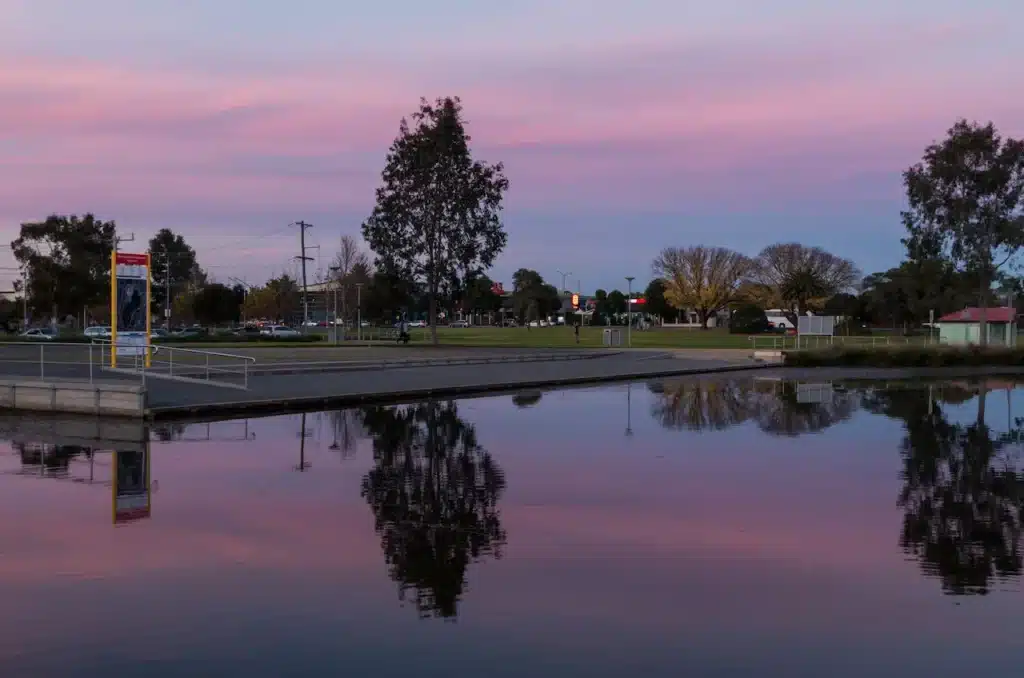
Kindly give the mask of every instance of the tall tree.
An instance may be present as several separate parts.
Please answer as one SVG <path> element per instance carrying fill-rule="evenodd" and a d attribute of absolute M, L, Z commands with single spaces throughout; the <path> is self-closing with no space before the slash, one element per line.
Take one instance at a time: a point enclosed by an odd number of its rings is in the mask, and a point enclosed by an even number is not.
<path fill-rule="evenodd" d="M 945 139 L 927 147 L 922 161 L 909 168 L 903 176 L 909 207 L 901 214 L 909 236 L 903 241 L 911 253 L 936 255 L 940 253 L 962 269 L 979 275 L 978 304 L 981 309 L 979 342 L 987 344 L 986 309 L 992 284 L 1000 268 L 1013 260 L 1024 245 L 1024 141 L 1002 137 L 991 122 L 983 125 L 960 119 L 950 128 Z"/>
<path fill-rule="evenodd" d="M 236 291 L 222 284 L 214 283 L 207 286 L 197 292 L 193 298 L 192 307 L 194 317 L 201 323 L 208 325 L 214 325 L 235 322 L 240 318 L 240 306 Z"/>
<path fill-rule="evenodd" d="M 41 222 L 21 223 L 19 237 L 10 244 L 16 261 L 26 270 L 28 289 L 24 291 L 34 312 L 51 314 L 54 322 L 67 315 L 79 317 L 86 307 L 109 302 L 109 288 L 110 264 L 116 229 L 114 221 L 102 221 L 91 214 L 66 216 L 52 215 Z"/>
<path fill-rule="evenodd" d="M 377 267 L 406 281 L 422 283 L 428 299 L 428 314 L 433 343 L 437 343 L 436 319 L 438 298 L 453 280 L 489 268 L 508 241 L 501 222 L 502 199 L 509 185 L 501 163 L 490 165 L 473 159 L 470 149 L 470 136 L 466 133 L 460 100 L 456 98 L 443 98 L 432 104 L 424 99 L 410 121 L 402 119 L 398 136 L 390 147 L 373 211 L 362 227 L 363 236 L 375 254 Z"/>
<path fill-rule="evenodd" d="M 743 287 L 744 295 L 766 307 L 776 307 L 782 309 L 792 323 L 796 326 L 798 315 L 823 307 L 826 300 L 834 295 L 854 289 L 861 279 L 861 273 L 852 261 L 832 254 L 819 247 L 810 247 L 796 243 L 781 243 L 768 246 L 760 253 L 751 266 L 748 284 Z"/>
<path fill-rule="evenodd" d="M 672 308 L 665 297 L 666 289 L 665 281 L 660 278 L 654 278 L 648 285 L 644 293 L 645 305 L 643 311 L 664 320 L 669 316 Z"/>
<path fill-rule="evenodd" d="M 665 281 L 665 299 L 676 309 L 692 309 L 697 313 L 702 329 L 707 329 L 709 319 L 736 300 L 741 284 L 751 268 L 751 261 L 746 256 L 725 248 L 715 247 L 694 246 L 683 248 L 665 248 L 653 262 L 653 273 Z"/>
<path fill-rule="evenodd" d="M 283 274 L 279 277 L 270 279 L 263 287 L 251 289 L 245 300 L 245 310 L 247 318 L 265 318 L 275 322 L 286 322 L 295 316 L 299 309 L 300 303 L 299 287 L 296 281 L 287 274 Z"/>
<path fill-rule="evenodd" d="M 158 231 L 149 242 L 149 250 L 151 254 L 152 286 L 152 299 L 155 311 L 162 313 L 166 307 L 168 283 L 172 300 L 174 295 L 185 290 L 190 284 L 194 288 L 199 286 L 196 279 L 200 277 L 205 284 L 206 274 L 199 269 L 195 251 L 185 240 L 183 236 L 165 228 Z"/>

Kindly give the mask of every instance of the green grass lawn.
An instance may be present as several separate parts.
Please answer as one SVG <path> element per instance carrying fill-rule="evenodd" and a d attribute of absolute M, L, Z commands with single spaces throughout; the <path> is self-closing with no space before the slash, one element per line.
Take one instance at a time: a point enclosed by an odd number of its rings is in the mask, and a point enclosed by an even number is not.
<path fill-rule="evenodd" d="M 444 346 L 463 347 L 523 347 L 550 348 L 602 347 L 602 327 L 582 327 L 578 346 L 572 329 L 567 327 L 525 328 L 484 327 L 452 328 L 446 326 L 438 328 L 439 343 Z M 733 335 L 723 330 L 652 329 L 632 332 L 632 348 L 699 348 L 718 349 L 726 348 L 747 349 L 753 347 L 747 335 Z M 229 340 L 211 341 L 165 342 L 169 345 L 209 350 L 243 347 L 256 349 L 263 348 L 293 347 L 299 350 L 331 346 L 329 338 L 325 334 L 324 341 L 316 342 L 263 341 L 257 342 L 233 342 Z M 411 346 L 430 346 L 430 329 L 416 328 L 411 330 Z M 366 330 L 363 339 L 378 340 L 377 330 Z M 350 330 L 349 340 L 340 345 L 361 345 Z M 615 328 L 622 332 L 622 347 L 626 345 L 626 328 Z M 393 344 L 393 340 L 384 343 Z"/>
<path fill-rule="evenodd" d="M 517 328 L 483 327 L 460 328 L 438 327 L 439 344 L 451 346 L 536 347 L 577 347 L 573 328 L 555 326 L 540 328 Z M 645 331 L 631 331 L 631 345 L 635 348 L 727 348 L 748 349 L 752 345 L 747 335 L 734 335 L 722 330 L 652 329 Z M 580 333 L 579 347 L 602 347 L 603 327 L 583 327 Z M 413 344 L 430 344 L 430 330 L 417 328 L 411 331 Z M 617 328 L 622 334 L 622 346 L 626 345 L 627 335 L 625 327 Z"/>

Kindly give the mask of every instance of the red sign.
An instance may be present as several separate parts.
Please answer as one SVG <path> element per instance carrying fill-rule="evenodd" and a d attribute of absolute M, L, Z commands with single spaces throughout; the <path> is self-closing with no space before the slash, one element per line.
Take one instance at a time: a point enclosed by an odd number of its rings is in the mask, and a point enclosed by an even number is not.
<path fill-rule="evenodd" d="M 143 266 L 147 265 L 148 258 L 146 254 L 135 254 L 118 252 L 116 255 L 116 263 L 118 264 Z"/>
<path fill-rule="evenodd" d="M 643 298 L 636 298 L 631 300 L 631 303 L 637 305 L 642 305 L 646 303 L 646 300 Z"/>
<path fill-rule="evenodd" d="M 500 296 L 505 293 L 503 287 L 502 283 L 498 282 L 494 282 L 491 289 L 492 293 Z"/>

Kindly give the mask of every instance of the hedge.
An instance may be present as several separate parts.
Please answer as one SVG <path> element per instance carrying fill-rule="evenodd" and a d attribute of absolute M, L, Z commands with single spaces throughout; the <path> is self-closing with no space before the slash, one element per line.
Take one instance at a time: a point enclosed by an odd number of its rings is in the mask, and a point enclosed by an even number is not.
<path fill-rule="evenodd" d="M 932 367 L 995 366 L 1024 366 L 1024 348 L 990 347 L 937 347 L 919 346 L 897 347 L 848 347 L 836 346 L 830 348 L 784 352 L 785 365 L 802 367 Z"/>

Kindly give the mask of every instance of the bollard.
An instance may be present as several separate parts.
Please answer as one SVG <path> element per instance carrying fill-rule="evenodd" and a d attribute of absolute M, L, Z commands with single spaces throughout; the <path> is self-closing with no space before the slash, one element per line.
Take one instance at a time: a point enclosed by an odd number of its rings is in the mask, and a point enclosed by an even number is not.
<path fill-rule="evenodd" d="M 93 382 L 93 345 L 90 341 L 89 348 L 89 379 L 91 385 Z"/>
<path fill-rule="evenodd" d="M 45 378 L 45 355 L 44 353 L 45 349 L 45 345 L 41 343 L 39 347 L 40 349 L 40 376 L 41 380 Z"/>

